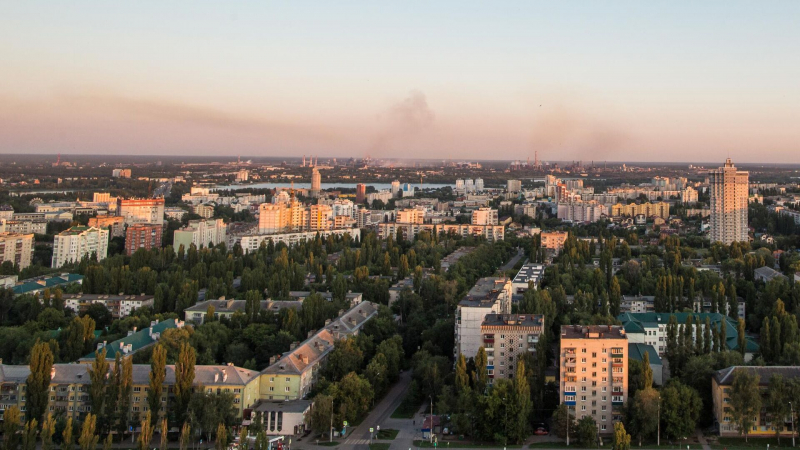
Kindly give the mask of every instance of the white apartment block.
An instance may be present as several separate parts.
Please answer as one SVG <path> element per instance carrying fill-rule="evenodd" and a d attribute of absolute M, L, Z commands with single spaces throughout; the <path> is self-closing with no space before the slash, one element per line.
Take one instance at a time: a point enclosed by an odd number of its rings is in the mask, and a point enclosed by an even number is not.
<path fill-rule="evenodd" d="M 479 348 L 483 346 L 483 339 L 481 331 L 481 326 L 488 314 L 511 314 L 512 288 L 511 280 L 507 278 L 498 278 L 490 277 L 480 279 L 476 284 L 460 302 L 457 308 L 455 324 L 455 344 L 454 355 L 463 354 L 467 359 L 476 357 Z"/>
<path fill-rule="evenodd" d="M 186 251 L 193 244 L 198 248 L 205 247 L 210 244 L 217 245 L 226 241 L 226 233 L 227 227 L 222 219 L 209 219 L 205 220 L 198 220 L 190 221 L 187 227 L 174 231 L 173 248 L 177 252 L 182 245 Z"/>
<path fill-rule="evenodd" d="M 95 254 L 98 261 L 107 258 L 109 235 L 109 230 L 90 227 L 73 227 L 59 234 L 54 237 L 52 262 L 51 267 L 58 268 L 66 264 L 79 261 L 83 258 Z"/>
<path fill-rule="evenodd" d="M 124 217 L 125 225 L 131 225 L 139 223 L 163 225 L 164 217 L 165 202 L 163 198 L 155 199 L 118 199 L 118 215 Z"/>
<path fill-rule="evenodd" d="M 476 210 L 472 211 L 471 222 L 472 225 L 497 225 L 499 221 L 498 216 L 498 212 L 496 209 L 488 208 L 483 207 Z"/>

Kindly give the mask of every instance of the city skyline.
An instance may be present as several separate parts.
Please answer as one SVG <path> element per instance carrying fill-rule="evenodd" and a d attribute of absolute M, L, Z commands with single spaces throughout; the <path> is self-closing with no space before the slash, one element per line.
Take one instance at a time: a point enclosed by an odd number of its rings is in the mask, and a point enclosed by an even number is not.
<path fill-rule="evenodd" d="M 499 5 L 460 3 L 376 5 L 362 2 L 332 6 L 298 2 L 284 6 L 248 2 L 239 5 L 143 3 L 106 5 L 92 1 L 66 6 L 30 2 L 0 6 L 5 22 L 0 31 L 4 83 L 0 90 L 0 154 L 20 153 L 287 156 L 362 156 L 449 159 L 525 159 L 536 151 L 552 160 L 639 161 L 718 161 L 730 157 L 739 163 L 798 163 L 800 92 L 798 85 L 800 33 L 794 19 L 800 12 L 800 3 L 775 1 L 769 9 L 748 2 L 668 3 L 608 2 L 524 2 Z"/>

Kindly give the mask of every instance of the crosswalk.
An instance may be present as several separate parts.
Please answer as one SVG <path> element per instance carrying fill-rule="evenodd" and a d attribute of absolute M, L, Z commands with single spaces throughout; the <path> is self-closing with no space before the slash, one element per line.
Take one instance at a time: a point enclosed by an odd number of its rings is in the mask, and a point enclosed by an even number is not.
<path fill-rule="evenodd" d="M 358 439 L 354 438 L 350 438 L 345 441 L 346 446 L 347 445 L 367 445 L 371 442 L 368 438 Z"/>

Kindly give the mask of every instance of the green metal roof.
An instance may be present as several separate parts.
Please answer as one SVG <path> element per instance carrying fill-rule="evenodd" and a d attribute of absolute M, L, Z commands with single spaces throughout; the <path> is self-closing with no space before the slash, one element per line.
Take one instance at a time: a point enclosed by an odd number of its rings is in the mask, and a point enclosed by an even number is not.
<path fill-rule="evenodd" d="M 128 354 L 133 353 L 156 342 L 150 334 L 150 328 L 152 328 L 152 333 L 163 333 L 166 329 L 177 328 L 177 319 L 166 319 L 150 327 L 145 328 L 122 338 L 107 344 L 107 350 L 106 359 L 114 359 L 116 352 L 120 351 L 121 346 L 131 345 L 131 349 Z M 97 351 L 94 351 L 80 359 L 94 359 Z"/>
<path fill-rule="evenodd" d="M 24 281 L 20 284 L 13 287 L 14 295 L 19 295 L 64 285 L 76 282 L 80 282 L 84 279 L 83 275 L 75 274 L 65 274 L 37 280 Z"/>
<path fill-rule="evenodd" d="M 636 360 L 641 362 L 644 358 L 644 354 L 647 353 L 649 357 L 649 363 L 652 365 L 662 365 L 662 361 L 657 352 L 652 345 L 640 343 L 628 343 L 628 355 L 630 359 Z"/>
<path fill-rule="evenodd" d="M 699 322 L 703 324 L 708 317 L 711 324 L 719 329 L 719 322 L 725 321 L 726 331 L 725 341 L 730 350 L 738 350 L 738 323 L 728 316 L 718 313 L 688 313 L 684 312 L 674 313 L 663 313 L 647 312 L 645 313 L 624 313 L 619 315 L 618 318 L 625 329 L 626 333 L 644 333 L 646 328 L 654 328 L 661 324 L 667 325 L 670 320 L 670 316 L 675 316 L 679 325 L 686 323 L 687 317 L 692 316 L 692 324 Z M 746 352 L 751 353 L 756 353 L 759 349 L 759 345 L 751 338 L 746 336 Z"/>

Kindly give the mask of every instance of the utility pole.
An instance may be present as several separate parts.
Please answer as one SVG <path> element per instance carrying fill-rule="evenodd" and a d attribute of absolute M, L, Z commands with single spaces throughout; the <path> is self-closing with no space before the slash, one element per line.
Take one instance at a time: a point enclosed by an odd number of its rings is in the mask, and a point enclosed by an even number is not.
<path fill-rule="evenodd" d="M 331 397 L 331 404 L 330 421 L 329 438 L 329 442 L 332 442 L 332 438 L 333 428 L 332 424 L 333 418 L 333 397 Z"/>
<path fill-rule="evenodd" d="M 566 435 L 566 445 L 569 446 L 569 425 L 571 418 L 569 409 L 569 405 L 566 405 L 567 415 Z"/>
<path fill-rule="evenodd" d="M 660 446 L 660 395 L 659 393 L 658 400 L 658 407 L 657 420 L 658 424 L 657 441 L 657 446 Z"/>
<path fill-rule="evenodd" d="M 506 450 L 507 442 L 507 405 L 506 398 L 503 398 L 504 404 L 505 415 L 504 426 L 504 450 Z"/>
<path fill-rule="evenodd" d="M 430 400 L 430 413 L 429 417 L 430 421 L 429 426 L 429 440 L 431 444 L 433 441 L 433 433 L 434 429 L 433 418 L 433 401 L 432 396 L 429 396 Z"/>
<path fill-rule="evenodd" d="M 792 402 L 789 402 L 790 407 L 790 411 L 792 427 L 792 447 L 795 447 L 795 425 L 793 411 L 793 407 Z"/>

